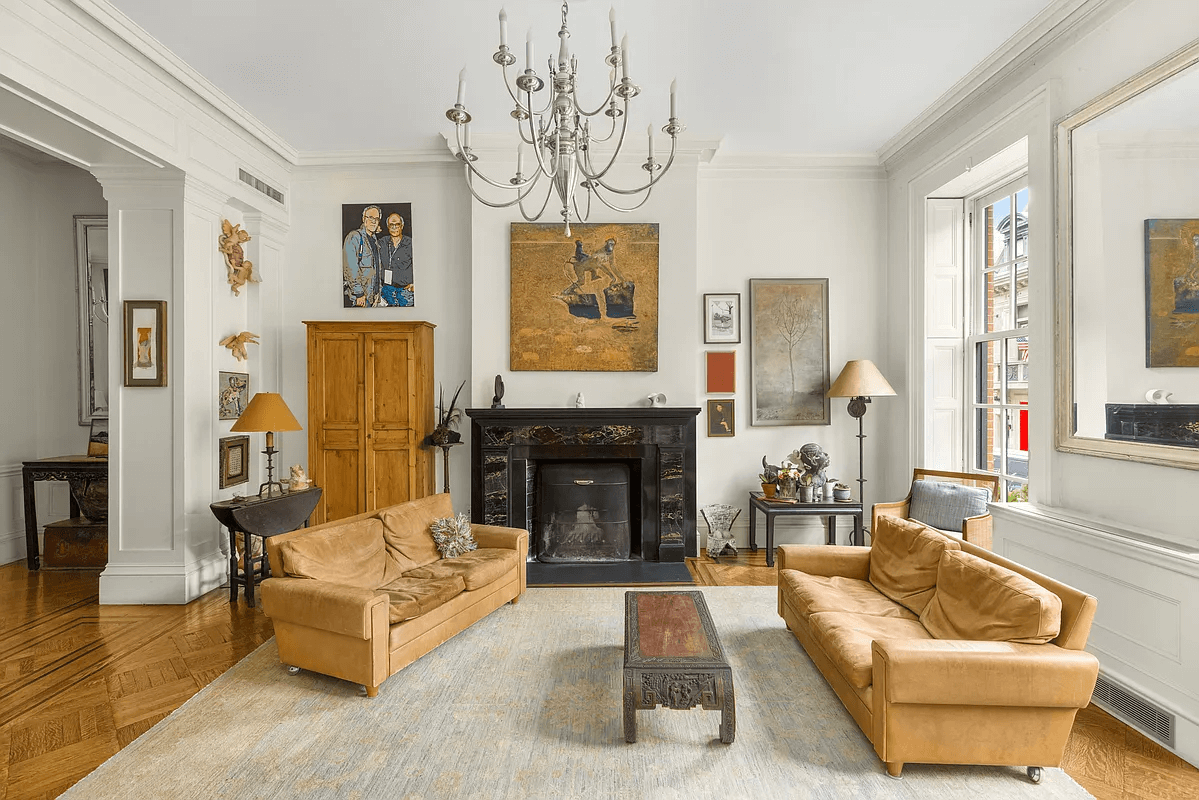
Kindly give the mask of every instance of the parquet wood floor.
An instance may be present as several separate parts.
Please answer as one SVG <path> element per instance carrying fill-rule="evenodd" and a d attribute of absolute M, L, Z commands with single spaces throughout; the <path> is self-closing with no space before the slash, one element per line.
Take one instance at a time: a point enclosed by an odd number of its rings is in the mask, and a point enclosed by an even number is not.
<path fill-rule="evenodd" d="M 28 572 L 23 562 L 0 566 L 0 755 L 0 800 L 41 800 L 56 797 L 273 635 L 272 625 L 260 610 L 228 603 L 227 590 L 216 590 L 185 606 L 99 606 L 97 572 Z M 1100 800 L 1166 800 L 1199 799 L 1199 771 L 1092 705 L 1078 715 L 1063 768 Z M 706 557 L 688 560 L 688 567 L 700 585 L 777 585 L 777 576 L 760 551 L 714 562 Z"/>

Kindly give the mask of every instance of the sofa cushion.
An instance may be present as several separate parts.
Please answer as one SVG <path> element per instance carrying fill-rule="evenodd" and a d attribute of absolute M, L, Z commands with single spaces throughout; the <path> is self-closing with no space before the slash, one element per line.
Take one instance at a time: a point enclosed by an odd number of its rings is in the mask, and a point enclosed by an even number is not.
<path fill-rule="evenodd" d="M 862 689 L 872 685 L 872 641 L 887 639 L 929 639 L 933 638 L 917 620 L 913 619 L 838 612 L 816 612 L 809 617 L 810 632 L 813 639 L 823 650 L 843 677 L 855 688 Z"/>
<path fill-rule="evenodd" d="M 442 605 L 465 590 L 464 580 L 459 576 L 448 576 L 439 578 L 421 578 L 403 577 L 379 587 L 378 590 L 389 594 L 389 622 L 393 624 L 417 617 Z"/>
<path fill-rule="evenodd" d="M 454 558 L 443 559 L 433 563 L 404 573 L 404 578 L 435 579 L 456 576 L 463 578 L 466 590 L 474 590 L 489 585 L 519 564 L 517 551 L 508 549 L 482 548 Z"/>
<path fill-rule="evenodd" d="M 1003 641 L 1039 644 L 1048 642 L 1058 635 L 1061 621 L 1061 600 L 1057 595 L 1026 577 L 1006 568 L 965 552 L 946 550 L 940 561 L 936 591 L 921 616 L 921 621 L 933 636 L 940 639 Z"/>
<path fill-rule="evenodd" d="M 934 528 L 961 533 L 964 519 L 986 514 L 988 502 L 992 499 L 990 490 L 983 487 L 975 487 L 939 481 L 919 480 L 912 483 L 909 518 L 918 520 Z"/>
<path fill-rule="evenodd" d="M 782 570 L 778 578 L 784 587 L 784 592 L 801 618 L 807 621 L 812 613 L 827 611 L 842 611 L 879 616 L 897 617 L 915 620 L 917 615 L 883 595 L 868 581 L 840 576 L 817 576 L 794 570 Z"/>
<path fill-rule="evenodd" d="M 464 514 L 460 513 L 455 517 L 449 517 L 435 520 L 430 526 L 430 530 L 440 554 L 444 558 L 453 558 L 477 549 L 477 544 L 474 539 L 470 519 Z"/>
<path fill-rule="evenodd" d="M 948 549 L 960 550 L 961 544 L 919 522 L 891 516 L 880 516 L 875 524 L 870 555 L 869 581 L 884 595 L 918 614 L 922 612 L 933 594 L 942 552 Z"/>
<path fill-rule="evenodd" d="M 284 571 L 287 576 L 313 579 L 363 588 L 375 589 L 383 579 L 385 564 L 383 525 L 380 520 L 372 518 L 328 528 L 305 535 L 294 537 L 282 543 L 280 550 Z"/>
<path fill-rule="evenodd" d="M 442 493 L 382 509 L 378 515 L 383 525 L 383 535 L 388 555 L 395 563 L 397 574 L 437 561 L 441 558 L 429 526 L 439 518 L 451 517 L 453 512 L 449 493 Z"/>

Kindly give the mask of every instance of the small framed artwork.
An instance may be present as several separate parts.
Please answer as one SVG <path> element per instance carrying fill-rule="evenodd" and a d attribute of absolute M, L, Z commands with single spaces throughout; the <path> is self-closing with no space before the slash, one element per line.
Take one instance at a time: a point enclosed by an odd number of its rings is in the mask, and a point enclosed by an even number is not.
<path fill-rule="evenodd" d="M 167 387 L 167 301 L 124 301 L 124 387 Z"/>
<path fill-rule="evenodd" d="M 1181 367 L 1199 367 L 1199 327 L 1195 324 L 1199 308 L 1199 219 L 1145 219 L 1145 287 L 1146 348 L 1145 363 L 1146 368 Z"/>
<path fill-rule="evenodd" d="M 220 420 L 231 420 L 239 418 L 249 401 L 249 375 L 244 373 L 227 372 L 221 371 L 219 375 L 218 403 Z"/>
<path fill-rule="evenodd" d="M 248 482 L 249 470 L 249 436 L 243 435 L 220 438 L 219 443 L 219 487 L 224 488 Z"/>
<path fill-rule="evenodd" d="M 107 458 L 109 450 L 109 430 L 107 418 L 95 416 L 92 420 L 90 428 L 87 456 Z"/>
<path fill-rule="evenodd" d="M 736 353 L 732 351 L 726 352 L 706 352 L 706 392 L 711 393 L 734 393 L 736 389 Z"/>
<path fill-rule="evenodd" d="M 708 437 L 731 437 L 735 435 L 735 401 L 731 399 L 716 399 L 707 401 L 708 426 Z"/>
<path fill-rule="evenodd" d="M 722 294 L 706 293 L 703 297 L 704 329 L 704 340 L 706 344 L 721 343 L 735 344 L 741 342 L 741 314 L 739 293 L 726 293 Z"/>

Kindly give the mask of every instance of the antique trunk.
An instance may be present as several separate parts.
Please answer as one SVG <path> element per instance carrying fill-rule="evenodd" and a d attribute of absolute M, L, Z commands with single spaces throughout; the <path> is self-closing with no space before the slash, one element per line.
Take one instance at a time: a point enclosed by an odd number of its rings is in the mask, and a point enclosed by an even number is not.
<path fill-rule="evenodd" d="M 42 569 L 104 569 L 108 560 L 108 536 L 106 523 L 96 523 L 81 517 L 63 520 L 45 525 L 44 550 L 41 562 Z"/>

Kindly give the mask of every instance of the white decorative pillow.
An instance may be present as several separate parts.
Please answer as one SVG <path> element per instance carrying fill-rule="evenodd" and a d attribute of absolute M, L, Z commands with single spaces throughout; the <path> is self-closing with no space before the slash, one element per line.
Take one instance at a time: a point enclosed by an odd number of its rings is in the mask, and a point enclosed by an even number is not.
<path fill-rule="evenodd" d="M 456 517 L 449 517 L 434 520 L 429 526 L 436 545 L 443 558 L 452 558 L 460 556 L 477 548 L 477 544 L 474 539 L 469 518 L 464 514 L 459 513 Z"/>

